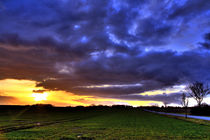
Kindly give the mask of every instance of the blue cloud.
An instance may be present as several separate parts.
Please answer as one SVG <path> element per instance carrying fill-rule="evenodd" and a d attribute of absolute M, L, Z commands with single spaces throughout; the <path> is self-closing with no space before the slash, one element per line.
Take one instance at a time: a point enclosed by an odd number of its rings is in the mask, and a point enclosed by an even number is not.
<path fill-rule="evenodd" d="M 196 80 L 202 80 L 206 81 L 210 80 L 209 73 L 210 54 L 209 49 L 209 39 L 208 34 L 210 29 L 209 22 L 209 2 L 205 0 L 161 1 L 150 0 L 150 1 L 93 0 L 88 1 L 82 0 L 44 0 L 40 1 L 36 0 L 9 0 L 11 1 L 3 0 L 0 7 L 0 71 L 0 79 L 12 78 L 19 79 L 31 79 L 37 81 L 37 86 L 42 86 L 47 89 L 52 90 L 58 89 L 72 92 L 79 95 L 83 94 L 107 97 L 115 97 L 119 95 L 126 95 L 128 98 L 133 93 L 159 89 Z M 125 88 L 115 87 L 107 89 L 86 89 L 77 87 L 100 84 L 111 84 L 115 85 L 126 84 L 134 84 L 141 82 L 142 86 Z M 203 39 L 203 34 L 207 35 Z M 60 71 L 65 68 L 65 72 Z M 19 70 L 14 73 L 17 68 Z"/>

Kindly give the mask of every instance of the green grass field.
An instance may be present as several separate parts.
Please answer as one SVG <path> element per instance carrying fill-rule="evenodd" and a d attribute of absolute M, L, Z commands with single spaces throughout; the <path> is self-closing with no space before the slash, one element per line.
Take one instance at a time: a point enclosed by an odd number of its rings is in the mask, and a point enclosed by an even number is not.
<path fill-rule="evenodd" d="M 186 140 L 188 139 L 192 140 L 193 139 L 204 140 L 202 139 L 210 140 L 210 126 L 208 125 L 195 123 L 183 120 L 168 117 L 150 113 L 142 111 L 139 109 L 109 109 L 107 110 L 87 110 L 68 112 L 63 111 L 49 112 L 35 112 L 25 113 L 20 111 L 12 112 L 0 113 L 0 139 L 17 139 L 32 140 L 30 139 L 67 140 L 79 139 L 88 140 L 94 139 L 117 140 L 121 139 L 124 140 L 138 140 L 143 139 L 148 140 L 159 139 L 157 140 L 180 139 Z"/>

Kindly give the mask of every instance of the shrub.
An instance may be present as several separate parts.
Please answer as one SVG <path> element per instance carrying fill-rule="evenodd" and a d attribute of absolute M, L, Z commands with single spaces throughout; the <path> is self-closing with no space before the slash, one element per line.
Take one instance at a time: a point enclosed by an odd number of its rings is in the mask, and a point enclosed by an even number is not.
<path fill-rule="evenodd" d="M 191 112 L 192 115 L 199 115 L 210 116 L 210 106 L 206 104 L 202 104 L 204 105 L 192 107 L 190 112 Z"/>

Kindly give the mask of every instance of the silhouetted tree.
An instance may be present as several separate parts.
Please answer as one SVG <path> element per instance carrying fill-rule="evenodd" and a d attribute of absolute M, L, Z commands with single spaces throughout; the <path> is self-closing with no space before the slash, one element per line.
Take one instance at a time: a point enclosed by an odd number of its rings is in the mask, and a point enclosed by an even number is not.
<path fill-rule="evenodd" d="M 182 95 L 181 105 L 182 103 L 182 105 L 185 109 L 185 116 L 187 119 L 187 109 L 189 101 L 188 98 L 184 92 Z"/>
<path fill-rule="evenodd" d="M 163 102 L 165 109 L 167 107 L 168 103 L 169 102 Z"/>
<path fill-rule="evenodd" d="M 201 107 L 201 104 L 203 100 L 203 98 L 209 94 L 210 94 L 210 89 L 207 84 L 205 84 L 201 82 L 196 82 L 191 84 L 190 84 L 188 88 L 189 88 L 190 92 L 189 91 L 189 95 L 195 99 L 197 102 L 199 107 L 200 105 Z"/>

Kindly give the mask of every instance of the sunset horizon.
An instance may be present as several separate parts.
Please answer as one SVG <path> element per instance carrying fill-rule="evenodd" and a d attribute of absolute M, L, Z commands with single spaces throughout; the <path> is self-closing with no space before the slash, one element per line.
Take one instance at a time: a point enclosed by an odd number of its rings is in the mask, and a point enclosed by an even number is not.
<path fill-rule="evenodd" d="M 210 0 L 0 0 L 0 140 L 193 140 L 210 140 L 210 6 Z"/>
<path fill-rule="evenodd" d="M 40 103 L 47 104 L 51 104 L 55 106 L 79 106 L 102 105 L 161 106 L 181 106 L 182 93 L 188 93 L 187 87 L 191 84 L 197 81 L 209 84 L 210 78 L 210 52 L 209 3 L 204 0 L 199 2 L 195 1 L 165 1 L 161 2 L 153 1 L 131 1 L 133 2 L 112 0 L 110 1 L 90 1 L 82 0 L 77 2 L 65 0 L 58 1 L 42 0 L 41 1 L 31 0 L 12 1 L 3 0 L 0 4 L 0 105 L 30 105 Z M 196 106 L 198 102 L 189 96 L 189 106 Z M 210 104 L 210 96 L 208 94 L 201 103 Z"/>

